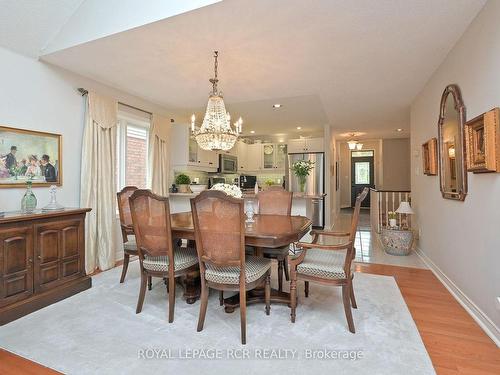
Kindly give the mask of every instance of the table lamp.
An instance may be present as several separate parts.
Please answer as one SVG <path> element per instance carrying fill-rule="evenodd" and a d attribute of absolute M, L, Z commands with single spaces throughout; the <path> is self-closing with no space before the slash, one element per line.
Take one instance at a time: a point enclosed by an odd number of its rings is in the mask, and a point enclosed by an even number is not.
<path fill-rule="evenodd" d="M 402 201 L 401 203 L 400 201 L 400 205 L 398 208 L 395 212 L 401 214 L 405 214 L 405 222 L 406 226 L 403 226 L 402 224 L 403 229 L 409 229 L 408 216 L 409 215 L 414 214 L 414 212 L 411 207 L 408 201 Z"/>

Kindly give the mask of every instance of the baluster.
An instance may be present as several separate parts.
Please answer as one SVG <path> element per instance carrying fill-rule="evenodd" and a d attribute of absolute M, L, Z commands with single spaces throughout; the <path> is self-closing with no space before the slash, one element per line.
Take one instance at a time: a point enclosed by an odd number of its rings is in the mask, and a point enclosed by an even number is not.
<path fill-rule="evenodd" d="M 402 219 L 401 213 L 398 214 L 399 218 L 399 223 L 397 224 L 401 227 L 402 226 L 401 217 Z M 401 203 L 401 192 L 399 192 L 398 194 L 399 202 L 399 206 Z"/>
<path fill-rule="evenodd" d="M 389 203 L 388 192 L 385 192 L 385 211 L 386 227 L 389 225 L 389 220 L 388 216 L 389 208 Z"/>

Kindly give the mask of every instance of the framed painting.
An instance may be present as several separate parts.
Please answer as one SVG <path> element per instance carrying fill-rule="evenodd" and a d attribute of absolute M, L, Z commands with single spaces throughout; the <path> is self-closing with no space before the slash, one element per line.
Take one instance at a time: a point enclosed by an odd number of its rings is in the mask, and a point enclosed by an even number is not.
<path fill-rule="evenodd" d="M 500 140 L 499 117 L 499 108 L 495 108 L 480 115 L 466 123 L 466 141 L 467 163 L 467 170 L 475 173 L 496 172 L 500 172 Z"/>
<path fill-rule="evenodd" d="M 27 181 L 31 181 L 34 187 L 55 185 L 62 186 L 62 136 L 57 134 L 13 128 L 4 126 L 0 126 L 0 188 L 9 188 L 24 186 Z"/>
<path fill-rule="evenodd" d="M 425 175 L 432 176 L 437 175 L 438 171 L 437 154 L 437 138 L 432 138 L 422 145 L 422 150 L 423 172 Z"/>

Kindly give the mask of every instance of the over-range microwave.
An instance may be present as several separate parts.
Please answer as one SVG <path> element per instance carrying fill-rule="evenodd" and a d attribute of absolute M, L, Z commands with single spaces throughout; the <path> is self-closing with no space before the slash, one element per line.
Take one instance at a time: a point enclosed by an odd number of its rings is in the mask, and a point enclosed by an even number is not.
<path fill-rule="evenodd" d="M 225 154 L 220 154 L 219 157 L 219 165 L 218 172 L 221 173 L 238 173 L 237 158 L 236 156 Z"/>

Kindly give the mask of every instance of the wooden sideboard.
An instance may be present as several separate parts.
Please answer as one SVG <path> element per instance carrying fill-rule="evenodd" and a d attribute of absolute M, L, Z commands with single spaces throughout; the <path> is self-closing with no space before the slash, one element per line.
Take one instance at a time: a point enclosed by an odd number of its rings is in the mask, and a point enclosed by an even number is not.
<path fill-rule="evenodd" d="M 37 211 L 31 214 L 24 214 L 20 212 L 7 212 L 4 217 L 0 217 L 0 326 L 18 318 L 87 289 L 91 287 L 91 278 L 85 274 L 85 215 L 91 209 L 66 209 L 58 212 L 47 212 Z"/>

